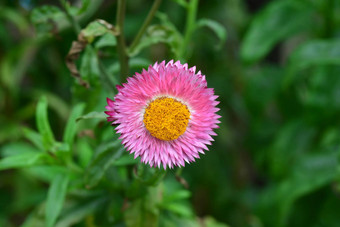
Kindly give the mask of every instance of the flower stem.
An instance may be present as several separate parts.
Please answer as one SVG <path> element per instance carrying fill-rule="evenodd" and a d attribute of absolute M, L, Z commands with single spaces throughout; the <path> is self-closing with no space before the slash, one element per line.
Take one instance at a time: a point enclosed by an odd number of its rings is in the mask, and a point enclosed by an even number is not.
<path fill-rule="evenodd" d="M 144 22 L 142 26 L 138 32 L 135 38 L 129 48 L 129 52 L 133 52 L 145 32 L 145 31 L 152 20 L 159 7 L 162 0 L 155 0 Z"/>
<path fill-rule="evenodd" d="M 117 36 L 117 49 L 119 58 L 120 66 L 120 73 L 121 83 L 125 80 L 128 75 L 129 71 L 128 61 L 128 57 L 126 51 L 126 46 L 124 36 L 124 22 L 125 16 L 126 0 L 118 0 L 116 24 L 117 30 L 120 32 Z"/>
<path fill-rule="evenodd" d="M 187 60 L 188 52 L 187 53 L 188 48 L 191 38 L 196 26 L 196 19 L 198 4 L 199 0 L 190 0 L 187 10 L 188 10 L 186 22 L 186 26 L 184 35 L 184 39 L 182 45 L 182 49 L 181 47 L 180 52 L 178 58 L 182 60 Z"/>

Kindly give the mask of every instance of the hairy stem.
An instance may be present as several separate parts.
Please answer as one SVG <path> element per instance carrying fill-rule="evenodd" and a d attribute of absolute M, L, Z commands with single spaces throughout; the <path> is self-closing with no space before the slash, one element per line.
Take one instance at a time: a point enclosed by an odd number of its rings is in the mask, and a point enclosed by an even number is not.
<path fill-rule="evenodd" d="M 142 26 L 138 32 L 135 38 L 130 46 L 129 51 L 129 52 L 133 52 L 145 32 L 145 31 L 152 20 L 160 5 L 162 0 L 155 0 L 144 22 Z"/>
<path fill-rule="evenodd" d="M 124 36 L 124 25 L 125 13 L 126 1 L 124 0 L 118 0 L 116 26 L 119 33 L 117 36 L 117 49 L 119 58 L 120 66 L 120 74 L 121 82 L 123 82 L 126 78 L 128 76 L 129 70 L 128 62 L 128 58 L 126 50 L 126 46 Z"/>

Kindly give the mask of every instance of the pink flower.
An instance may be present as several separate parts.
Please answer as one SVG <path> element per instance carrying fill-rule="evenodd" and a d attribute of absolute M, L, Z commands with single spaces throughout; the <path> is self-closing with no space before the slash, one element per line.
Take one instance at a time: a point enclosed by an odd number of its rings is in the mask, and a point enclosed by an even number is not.
<path fill-rule="evenodd" d="M 215 113 L 220 109 L 215 106 L 219 103 L 213 89 L 207 87 L 207 82 L 204 75 L 201 72 L 195 73 L 195 67 L 189 68 L 187 64 L 182 65 L 178 60 L 175 64 L 172 60 L 165 65 L 165 61 L 149 66 L 148 70 L 143 70 L 141 74 L 137 73 L 132 77 L 128 78 L 126 83 L 121 86 L 117 86 L 118 92 L 114 100 L 107 99 L 108 104 L 106 113 L 108 116 L 108 121 L 112 121 L 112 125 L 117 125 L 116 131 L 121 134 L 120 139 L 127 150 L 134 154 L 134 158 L 140 156 L 143 163 L 148 163 L 151 167 L 156 166 L 160 166 L 173 168 L 175 166 L 184 166 L 186 162 L 194 162 L 195 158 L 199 158 L 199 153 L 204 154 L 204 150 L 208 150 L 207 145 L 211 145 L 212 137 L 217 135 L 213 130 L 218 127 L 219 120 L 220 116 Z"/>

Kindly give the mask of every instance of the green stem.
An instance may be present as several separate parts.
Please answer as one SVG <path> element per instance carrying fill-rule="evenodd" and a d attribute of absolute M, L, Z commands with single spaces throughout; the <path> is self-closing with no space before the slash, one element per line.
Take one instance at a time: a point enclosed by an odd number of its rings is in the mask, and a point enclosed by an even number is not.
<path fill-rule="evenodd" d="M 155 0 L 144 22 L 142 26 L 138 32 L 135 38 L 129 48 L 129 53 L 134 52 L 134 50 L 138 44 L 140 40 L 145 32 L 145 31 L 152 20 L 160 5 L 162 0 Z"/>
<path fill-rule="evenodd" d="M 188 54 L 187 52 L 189 44 L 196 26 L 196 19 L 198 4 L 199 0 L 190 0 L 189 4 L 188 5 L 188 13 L 187 17 L 185 30 L 183 44 L 182 42 L 182 47 L 180 50 L 180 52 L 178 58 L 182 60 L 186 60 Z"/>
<path fill-rule="evenodd" d="M 125 13 L 126 1 L 124 0 L 118 0 L 116 26 L 119 33 L 117 36 L 117 49 L 119 58 L 120 66 L 120 73 L 121 83 L 125 80 L 128 75 L 129 71 L 128 61 L 128 57 L 126 51 L 126 46 L 124 36 L 124 25 Z"/>

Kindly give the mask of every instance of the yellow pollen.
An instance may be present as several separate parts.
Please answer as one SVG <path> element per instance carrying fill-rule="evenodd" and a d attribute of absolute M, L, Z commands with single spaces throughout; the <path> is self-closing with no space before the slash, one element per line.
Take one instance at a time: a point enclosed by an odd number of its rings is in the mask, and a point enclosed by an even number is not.
<path fill-rule="evenodd" d="M 147 107 L 145 111 L 143 121 L 146 128 L 154 138 L 155 137 L 159 139 L 168 141 L 177 139 L 181 135 L 185 132 L 190 118 L 190 113 L 186 105 L 172 98 L 164 97 L 160 97 L 151 102 Z"/>

